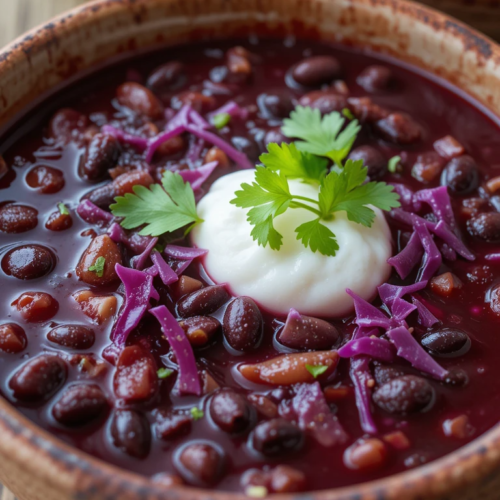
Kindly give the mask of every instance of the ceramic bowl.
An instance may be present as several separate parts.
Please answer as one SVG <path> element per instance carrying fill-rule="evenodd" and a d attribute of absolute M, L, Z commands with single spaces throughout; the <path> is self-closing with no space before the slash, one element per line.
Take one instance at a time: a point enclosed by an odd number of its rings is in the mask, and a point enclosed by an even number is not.
<path fill-rule="evenodd" d="M 418 4 L 402 0 L 100 0 L 76 9 L 24 35 L 0 52 L 0 127 L 4 128 L 28 108 L 75 77 L 103 65 L 110 58 L 124 57 L 131 52 L 200 38 L 241 36 L 251 34 L 319 39 L 366 47 L 390 55 L 429 72 L 462 89 L 494 113 L 500 114 L 500 47 L 484 36 L 450 17 Z M 104 463 L 68 446 L 35 426 L 6 402 L 0 400 L 0 480 L 23 500 L 243 500 L 244 495 L 203 490 L 187 487 L 166 488 L 143 477 Z M 500 426 L 452 454 L 422 467 L 377 481 L 340 489 L 296 495 L 275 495 L 276 500 L 397 500 L 424 499 L 483 500 L 500 498 Z"/>

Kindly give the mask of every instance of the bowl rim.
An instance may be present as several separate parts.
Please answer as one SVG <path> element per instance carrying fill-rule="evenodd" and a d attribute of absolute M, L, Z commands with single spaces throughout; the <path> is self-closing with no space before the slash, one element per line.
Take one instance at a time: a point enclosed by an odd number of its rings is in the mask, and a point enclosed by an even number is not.
<path fill-rule="evenodd" d="M 127 497 L 140 499 L 205 500 L 211 499 L 226 500 L 243 500 L 249 498 L 245 494 L 185 486 L 164 486 L 150 478 L 106 462 L 70 445 L 33 423 L 4 398 L 0 398 L 0 452 L 11 454 L 11 460 L 19 461 L 35 476 L 45 479 L 70 491 L 84 478 L 83 484 L 85 488 L 94 480 L 104 483 L 111 483 L 121 491 L 128 491 L 137 496 Z M 390 500 L 430 498 L 469 484 L 472 477 L 485 476 L 492 473 L 500 465 L 500 424 L 496 425 L 469 443 L 453 452 L 422 466 L 379 479 L 339 488 L 294 494 L 269 494 L 275 500 Z M 31 29 L 0 49 L 0 73 L 8 70 L 33 49 L 49 43 L 60 29 L 68 30 L 82 22 L 86 22 L 97 12 L 107 9 L 122 9 L 144 3 L 149 0 L 95 0 L 69 10 Z M 481 61 L 493 60 L 500 65 L 500 45 L 485 35 L 450 16 L 423 4 L 418 4 L 410 0 L 349 0 L 358 3 L 369 3 L 372 7 L 391 5 L 395 12 L 400 14 L 411 12 L 420 19 L 426 18 L 428 22 L 437 22 L 454 36 L 461 38 L 468 50 L 473 51 Z M 25 447 L 29 447 L 34 456 L 47 462 L 26 461 Z M 70 482 L 60 476 L 60 470 L 74 476 Z M 24 107 L 16 113 L 16 120 L 25 113 Z M 98 71 L 99 65 L 91 65 L 89 72 Z M 59 471 L 56 475 L 48 469 L 55 465 Z M 46 99 L 47 93 L 43 92 L 40 101 Z M 443 484 L 447 486 L 446 490 L 441 489 Z M 134 55 L 132 50 L 126 56 Z M 69 83 L 64 80 L 62 87 Z M 477 98 L 471 97 L 477 104 Z M 78 72 L 79 79 L 83 72 Z"/>

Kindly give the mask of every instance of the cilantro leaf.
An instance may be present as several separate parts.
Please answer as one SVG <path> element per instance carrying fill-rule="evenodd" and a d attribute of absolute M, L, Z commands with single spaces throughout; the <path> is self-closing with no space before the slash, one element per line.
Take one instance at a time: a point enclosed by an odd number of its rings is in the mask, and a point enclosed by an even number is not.
<path fill-rule="evenodd" d="M 68 209 L 65 204 L 61 202 L 62 203 L 58 203 L 58 206 L 57 204 L 60 213 L 63 215 L 69 215 L 70 213 Z"/>
<path fill-rule="evenodd" d="M 342 129 L 346 120 L 339 112 L 333 112 L 322 117 L 319 110 L 308 107 L 297 106 L 288 119 L 283 120 L 282 133 L 288 137 L 302 139 L 295 144 L 299 150 L 321 156 L 325 156 L 333 160 L 338 167 L 342 167 L 342 160 L 346 158 L 353 144 L 360 129 L 358 121 L 354 120 L 350 121 L 343 131 Z"/>
<path fill-rule="evenodd" d="M 312 365 L 306 364 L 305 366 L 307 370 L 315 379 L 319 376 L 326 372 L 328 370 L 328 366 L 322 365 Z"/>
<path fill-rule="evenodd" d="M 94 264 L 89 267 L 88 270 L 92 272 L 95 272 L 98 277 L 102 277 L 104 273 L 104 268 L 106 260 L 103 256 L 99 256 L 95 261 Z"/>
<path fill-rule="evenodd" d="M 202 419 L 204 416 L 204 411 L 196 407 L 192 407 L 190 410 L 191 415 L 194 421 L 195 420 L 196 421 Z"/>
<path fill-rule="evenodd" d="M 173 372 L 173 370 L 163 367 L 162 367 L 157 370 L 157 375 L 159 379 L 165 379 L 169 377 Z"/>
<path fill-rule="evenodd" d="M 328 227 L 321 223 L 321 219 L 318 218 L 302 224 L 296 228 L 297 240 L 300 240 L 306 248 L 309 247 L 314 252 L 318 251 L 322 254 L 328 256 L 335 256 L 336 252 L 339 248 L 335 235 Z"/>
<path fill-rule="evenodd" d="M 294 143 L 288 144 L 282 142 L 281 146 L 275 143 L 271 143 L 267 146 L 268 152 L 261 155 L 259 159 L 265 166 L 271 170 L 280 172 L 288 178 L 293 179 L 299 179 L 303 182 L 309 183 L 314 182 L 320 183 L 327 173 L 327 160 L 318 157 L 306 152 L 302 152 L 298 150 Z"/>
<path fill-rule="evenodd" d="M 141 186 L 133 186 L 134 194 L 128 193 L 123 196 L 114 198 L 116 203 L 110 206 L 113 215 L 124 218 L 120 225 L 126 229 L 133 229 L 143 225 L 145 226 L 138 234 L 143 235 L 159 236 L 165 233 L 172 232 L 189 224 L 197 224 L 203 221 L 197 216 L 194 194 L 190 184 L 185 182 L 179 174 L 167 170 L 162 177 L 163 188 L 158 184 L 153 184 L 148 188 Z"/>
<path fill-rule="evenodd" d="M 212 121 L 213 124 L 217 129 L 221 129 L 228 124 L 231 120 L 231 115 L 228 113 L 223 113 L 220 113 L 213 116 Z"/>

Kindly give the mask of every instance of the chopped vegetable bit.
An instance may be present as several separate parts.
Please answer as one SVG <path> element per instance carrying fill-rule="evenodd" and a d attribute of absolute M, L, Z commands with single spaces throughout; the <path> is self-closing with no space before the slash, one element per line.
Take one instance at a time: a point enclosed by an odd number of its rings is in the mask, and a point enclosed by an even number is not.
<path fill-rule="evenodd" d="M 196 407 L 192 407 L 190 410 L 191 415 L 194 421 L 195 420 L 196 421 L 202 419 L 204 416 L 204 411 Z"/>
<path fill-rule="evenodd" d="M 96 260 L 93 265 L 88 268 L 89 271 L 95 272 L 98 277 L 102 277 L 104 273 L 104 268 L 106 260 L 103 256 L 99 256 Z"/>
<path fill-rule="evenodd" d="M 350 121 L 343 131 L 342 129 L 346 121 L 339 112 L 333 112 L 322 117 L 319 109 L 315 109 L 308 107 L 297 106 L 288 119 L 283 120 L 282 132 L 288 137 L 293 138 L 298 138 L 303 140 L 295 143 L 298 149 L 320 156 L 325 156 L 331 159 L 339 168 L 343 168 L 341 162 L 347 157 L 359 131 L 361 128 L 357 120 Z"/>
<path fill-rule="evenodd" d="M 158 369 L 157 374 L 158 378 L 161 379 L 165 379 L 169 377 L 173 372 L 173 370 L 162 367 L 163 368 Z"/>
<path fill-rule="evenodd" d="M 315 379 L 319 376 L 326 372 L 328 370 L 328 366 L 322 365 L 315 365 L 317 366 L 306 364 L 305 366 L 307 370 Z"/>
<path fill-rule="evenodd" d="M 248 486 L 245 491 L 246 496 L 254 498 L 263 498 L 267 496 L 268 495 L 268 491 L 266 487 L 264 486 L 260 486 L 257 485 L 253 486 Z"/>
<path fill-rule="evenodd" d="M 59 202 L 58 207 L 59 210 L 62 215 L 69 215 L 69 213 L 70 213 L 68 209 L 65 205 L 64 203 L 60 203 Z"/>
<path fill-rule="evenodd" d="M 211 120 L 213 124 L 217 129 L 221 129 L 227 125 L 231 120 L 231 116 L 228 112 L 225 112 L 214 115 Z"/>
<path fill-rule="evenodd" d="M 346 108 L 342 109 L 342 115 L 346 117 L 346 118 L 350 120 L 354 120 L 355 118 L 355 117 L 349 108 Z"/>
<path fill-rule="evenodd" d="M 138 185 L 134 186 L 134 194 L 128 193 L 121 197 L 115 198 L 116 203 L 110 206 L 113 215 L 124 218 L 120 225 L 126 229 L 133 229 L 145 225 L 138 234 L 143 235 L 159 236 L 165 233 L 170 233 L 186 226 L 188 231 L 203 221 L 197 216 L 194 193 L 191 185 L 185 182 L 179 174 L 168 171 L 163 174 L 162 183 L 163 187 L 158 184 L 153 184 L 148 188 Z"/>
<path fill-rule="evenodd" d="M 388 168 L 389 172 L 394 173 L 398 170 L 398 166 L 399 166 L 401 161 L 401 157 L 399 156 L 395 156 L 391 158 L 390 158 L 388 162 Z"/>

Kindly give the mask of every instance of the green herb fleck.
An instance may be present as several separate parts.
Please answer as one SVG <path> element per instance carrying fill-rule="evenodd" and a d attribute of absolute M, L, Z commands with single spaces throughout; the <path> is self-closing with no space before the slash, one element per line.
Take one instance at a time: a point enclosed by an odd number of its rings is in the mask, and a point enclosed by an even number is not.
<path fill-rule="evenodd" d="M 394 173 L 398 170 L 398 167 L 401 161 L 401 157 L 399 156 L 395 156 L 391 158 L 390 158 L 388 162 L 388 168 L 389 172 Z"/>
<path fill-rule="evenodd" d="M 246 496 L 253 498 L 264 498 L 268 495 L 268 491 L 266 487 L 264 486 L 255 485 L 251 486 L 248 486 L 245 491 Z"/>
<path fill-rule="evenodd" d="M 328 367 L 329 366 L 321 365 L 311 365 L 307 364 L 305 365 L 307 370 L 315 379 L 327 371 Z"/>
<path fill-rule="evenodd" d="M 195 420 L 196 421 L 202 419 L 204 416 L 204 411 L 196 407 L 192 407 L 190 410 L 191 415 L 194 421 Z"/>
<path fill-rule="evenodd" d="M 228 113 L 220 113 L 213 116 L 212 121 L 213 125 L 218 129 L 221 129 L 227 125 L 231 120 L 231 115 Z"/>
<path fill-rule="evenodd" d="M 98 277 L 102 277 L 104 273 L 104 268 L 106 260 L 104 257 L 100 256 L 96 260 L 93 265 L 88 268 L 89 271 L 95 272 Z"/>
<path fill-rule="evenodd" d="M 110 206 L 114 216 L 123 218 L 121 225 L 126 229 L 132 229 L 145 225 L 138 234 L 142 235 L 159 236 L 165 233 L 170 233 L 189 225 L 187 232 L 202 221 L 197 214 L 194 194 L 190 184 L 185 182 L 179 174 L 167 170 L 162 177 L 162 187 L 158 184 L 153 184 L 148 188 L 138 185 L 133 188 L 135 194 L 128 193 L 121 197 L 115 198 L 116 203 Z"/>
<path fill-rule="evenodd" d="M 59 210 L 62 215 L 69 215 L 69 213 L 70 213 L 68 209 L 65 205 L 64 203 L 60 203 L 57 205 Z"/>
<path fill-rule="evenodd" d="M 355 118 L 355 117 L 349 108 L 346 108 L 342 109 L 342 115 L 346 117 L 346 118 L 350 120 L 354 120 Z"/>
<path fill-rule="evenodd" d="M 173 372 L 173 370 L 162 367 L 157 370 L 157 375 L 159 379 L 165 379 L 169 377 Z"/>

